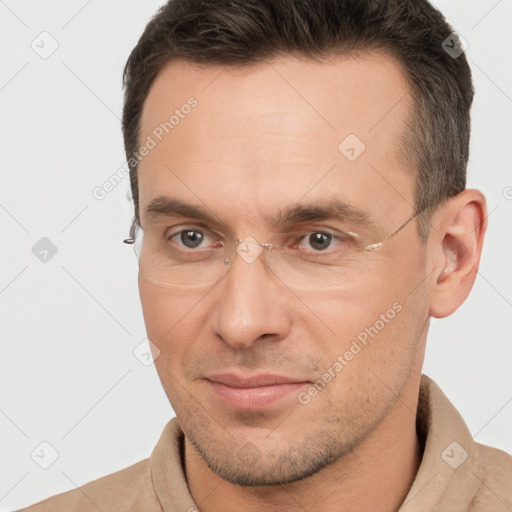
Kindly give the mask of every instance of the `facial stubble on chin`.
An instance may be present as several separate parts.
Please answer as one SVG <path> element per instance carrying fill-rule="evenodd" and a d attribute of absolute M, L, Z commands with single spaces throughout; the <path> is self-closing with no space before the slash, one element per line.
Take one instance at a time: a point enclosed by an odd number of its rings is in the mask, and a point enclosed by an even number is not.
<path fill-rule="evenodd" d="M 235 485 L 242 486 L 276 486 L 303 480 L 321 471 L 353 451 L 385 417 L 392 405 L 386 411 L 382 411 L 382 417 L 374 418 L 359 417 L 348 428 L 342 418 L 332 417 L 324 421 L 327 425 L 298 439 L 292 440 L 280 450 L 266 448 L 249 436 L 238 437 L 227 429 L 209 418 L 194 411 L 197 405 L 188 404 L 187 411 L 182 425 L 187 441 L 201 458 L 210 470 L 221 478 Z M 293 422 L 293 411 L 273 432 L 270 428 L 267 438 L 278 435 L 279 428 L 288 421 Z M 250 421 L 251 413 L 243 413 L 243 424 L 250 428 L 249 423 L 257 423 L 254 419 Z M 333 410 L 327 406 L 324 410 Z"/>

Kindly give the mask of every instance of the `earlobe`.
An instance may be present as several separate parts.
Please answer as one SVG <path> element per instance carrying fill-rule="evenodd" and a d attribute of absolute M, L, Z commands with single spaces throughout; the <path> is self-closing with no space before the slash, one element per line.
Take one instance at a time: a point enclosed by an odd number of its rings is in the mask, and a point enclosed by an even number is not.
<path fill-rule="evenodd" d="M 439 232 L 431 248 L 437 256 L 433 259 L 437 262 L 437 268 L 433 273 L 433 278 L 430 291 L 431 298 L 430 305 L 430 315 L 437 318 L 442 318 L 448 316 L 458 309 L 470 293 L 477 274 L 487 224 L 485 196 L 476 190 L 466 190 L 448 201 L 439 215 Z"/>

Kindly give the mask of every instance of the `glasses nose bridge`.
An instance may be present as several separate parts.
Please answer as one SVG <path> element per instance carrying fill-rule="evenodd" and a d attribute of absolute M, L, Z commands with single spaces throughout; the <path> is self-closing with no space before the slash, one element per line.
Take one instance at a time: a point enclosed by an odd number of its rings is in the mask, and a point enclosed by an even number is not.
<path fill-rule="evenodd" d="M 223 261 L 224 265 L 228 266 L 232 266 L 237 259 L 241 259 L 243 263 L 251 265 L 258 259 L 263 258 L 267 261 L 272 249 L 277 248 L 275 244 L 257 241 L 253 236 L 247 236 L 242 239 L 232 239 L 225 249 Z"/>

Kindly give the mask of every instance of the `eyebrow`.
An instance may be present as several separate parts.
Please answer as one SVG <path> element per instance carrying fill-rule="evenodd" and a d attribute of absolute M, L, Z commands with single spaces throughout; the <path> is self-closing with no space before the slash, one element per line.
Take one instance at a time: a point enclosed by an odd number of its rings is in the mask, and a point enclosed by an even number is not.
<path fill-rule="evenodd" d="M 331 199 L 302 203 L 294 203 L 278 211 L 275 217 L 267 215 L 265 221 L 277 228 L 287 225 L 326 220 L 337 220 L 350 221 L 353 225 L 365 228 L 376 227 L 365 212 L 338 198 L 329 198 Z M 184 202 L 178 199 L 165 196 L 158 196 L 148 206 L 145 211 L 150 220 L 156 219 L 160 217 L 185 217 L 212 224 L 223 225 L 217 216 L 207 212 L 204 207 Z"/>

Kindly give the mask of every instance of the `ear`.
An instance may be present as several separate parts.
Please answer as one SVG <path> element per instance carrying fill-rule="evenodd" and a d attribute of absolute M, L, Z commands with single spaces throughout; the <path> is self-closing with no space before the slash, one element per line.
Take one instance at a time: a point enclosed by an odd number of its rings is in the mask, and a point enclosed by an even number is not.
<path fill-rule="evenodd" d="M 441 318 L 451 315 L 465 301 L 473 286 L 479 266 L 484 237 L 487 227 L 487 210 L 485 197 L 477 190 L 467 189 L 444 203 L 433 217 L 434 225 L 429 242 L 429 252 L 432 256 L 434 267 L 430 282 L 430 315 L 437 318 Z"/>

